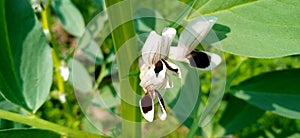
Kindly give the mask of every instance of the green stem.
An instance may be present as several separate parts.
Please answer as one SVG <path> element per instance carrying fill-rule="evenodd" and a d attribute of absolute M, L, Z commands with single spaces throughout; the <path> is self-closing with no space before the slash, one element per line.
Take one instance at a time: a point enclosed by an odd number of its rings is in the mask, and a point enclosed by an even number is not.
<path fill-rule="evenodd" d="M 65 92 L 64 87 L 64 82 L 62 77 L 60 73 L 59 67 L 61 66 L 60 60 L 59 59 L 57 49 L 56 51 L 53 47 L 52 52 L 53 60 L 54 64 L 55 74 L 57 81 L 58 88 L 60 93 L 64 93 Z M 47 5 L 44 5 L 44 9 L 41 14 L 42 20 L 42 25 L 43 29 L 49 30 L 49 34 L 50 32 L 50 27 L 49 20 L 47 20 L 51 17 L 49 15 L 50 11 L 48 3 Z"/>
<path fill-rule="evenodd" d="M 199 107 L 202 105 L 200 104 L 202 100 L 200 96 L 199 97 L 197 100 L 197 101 L 196 105 L 198 105 L 194 111 L 196 110 L 195 117 L 194 115 L 194 120 L 191 127 L 190 128 L 189 132 L 187 136 L 187 138 L 193 138 L 193 137 L 199 128 L 199 124 L 201 116 L 201 114 L 203 110 L 203 108 Z M 202 92 L 200 91 L 199 91 L 200 93 Z"/>
<path fill-rule="evenodd" d="M 203 110 L 203 108 L 197 107 L 198 109 L 197 108 L 197 113 L 195 117 L 191 127 L 190 126 L 190 130 L 187 136 L 187 138 L 193 138 L 193 137 L 196 133 L 199 128 L 200 118 L 201 120 L 201 114 Z M 226 86 L 226 90 L 229 90 L 230 89 L 230 85 L 231 83 L 237 75 L 239 71 L 240 67 L 245 60 L 245 58 L 242 58 L 240 62 L 236 67 L 231 75 L 227 80 Z M 196 104 L 199 105 L 201 104 Z"/>
<path fill-rule="evenodd" d="M 57 46 L 52 43 L 53 44 L 52 53 L 52 57 L 54 65 L 54 71 L 55 77 L 57 81 L 57 85 L 59 94 L 64 94 L 65 92 L 65 86 L 63 78 L 61 75 L 61 71 L 59 69 L 61 66 L 61 64 L 59 56 L 59 51 L 57 48 Z M 51 36 L 49 41 L 53 41 L 51 38 L 53 38 L 50 29 L 51 24 L 49 23 L 50 15 L 50 9 L 49 4 L 45 5 L 44 6 L 45 9 L 44 9 L 41 14 L 42 20 L 42 25 L 43 29 L 49 30 L 50 36 Z M 75 122 L 74 118 L 72 116 L 72 112 L 68 102 L 67 100 L 66 102 L 62 103 L 64 111 L 63 109 L 63 111 L 67 119 L 69 120 L 68 125 L 68 126 L 72 126 L 73 122 Z M 51 1 L 48 2 L 51 3 Z"/>
<path fill-rule="evenodd" d="M 95 83 L 93 90 L 96 90 L 99 86 L 105 76 L 106 64 L 104 64 L 106 63 L 102 64 L 100 74 L 97 79 L 96 81 L 96 85 Z"/>
<path fill-rule="evenodd" d="M 241 65 L 243 64 L 246 59 L 247 58 L 243 58 L 243 56 L 241 60 L 235 68 L 234 70 L 229 77 L 226 82 L 225 91 L 226 92 L 228 92 L 230 89 L 230 85 L 231 87 L 232 82 L 238 74 L 240 70 Z"/>
<path fill-rule="evenodd" d="M 112 35 L 115 53 L 118 53 L 116 57 L 117 61 L 117 65 L 119 70 L 118 74 L 120 83 L 121 103 L 122 128 L 121 137 L 141 137 L 141 122 L 141 115 L 140 110 L 138 106 L 138 96 L 141 92 L 139 85 L 139 80 L 138 76 L 133 76 L 125 77 L 123 76 L 128 76 L 129 72 L 128 71 L 130 68 L 130 72 L 134 71 L 139 70 L 138 63 L 136 59 L 139 49 L 138 44 L 136 40 L 131 38 L 135 38 L 135 33 L 133 21 L 133 16 L 131 4 L 131 1 L 113 0 L 106 0 L 107 11 L 109 22 L 113 31 Z M 124 22 L 119 26 L 115 25 L 121 22 Z M 131 20 L 127 22 L 128 18 Z M 122 47 L 122 50 L 118 50 Z"/>
<path fill-rule="evenodd" d="M 27 116 L 15 113 L 9 112 L 4 110 L 0 110 L 0 118 L 4 119 L 21 123 L 28 125 L 33 126 L 37 128 L 48 130 L 55 132 L 63 136 L 68 137 L 84 138 L 88 137 L 91 138 L 95 138 L 104 137 L 104 136 L 93 134 L 81 131 L 73 130 L 69 128 L 58 125 L 53 123 L 36 117 L 32 115 L 31 116 Z"/>

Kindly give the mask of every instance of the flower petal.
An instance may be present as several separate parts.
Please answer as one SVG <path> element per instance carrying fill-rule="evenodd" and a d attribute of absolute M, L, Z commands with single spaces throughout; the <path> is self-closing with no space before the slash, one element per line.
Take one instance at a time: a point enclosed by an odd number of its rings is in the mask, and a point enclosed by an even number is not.
<path fill-rule="evenodd" d="M 186 61 L 193 67 L 195 67 L 199 69 L 206 70 L 211 70 L 215 68 L 215 67 L 221 63 L 221 57 L 218 55 L 213 53 L 201 51 L 192 51 L 190 55 L 187 56 L 187 60 Z"/>
<path fill-rule="evenodd" d="M 213 53 L 205 52 L 206 53 L 210 56 L 210 60 L 211 62 L 209 67 L 205 69 L 212 70 L 213 69 L 221 63 L 222 61 L 221 57 L 218 55 Z"/>
<path fill-rule="evenodd" d="M 158 116 L 160 119 L 161 120 L 166 120 L 167 115 L 163 99 L 159 92 L 155 91 L 156 94 L 158 98 L 159 106 L 158 112 Z"/>
<path fill-rule="evenodd" d="M 170 47 L 169 56 L 167 56 L 171 59 L 179 61 L 185 61 L 186 57 L 186 55 L 187 55 L 189 51 L 187 47 L 179 46 L 181 47 L 177 46 L 172 46 Z"/>
<path fill-rule="evenodd" d="M 177 65 L 167 61 L 167 60 L 162 59 L 163 62 L 165 63 L 166 67 L 167 68 L 171 71 L 179 78 L 181 78 L 181 71 L 179 67 Z"/>
<path fill-rule="evenodd" d="M 154 65 L 149 66 L 145 65 L 143 65 L 140 69 L 140 78 L 141 80 L 140 85 L 141 87 L 154 90 L 155 89 L 161 89 L 166 86 L 166 83 L 164 83 L 166 78 L 166 67 L 164 63 L 160 61 L 162 64 L 163 65 L 159 67 L 160 69 Z"/>
<path fill-rule="evenodd" d="M 173 83 L 170 77 L 168 76 L 170 75 L 166 75 L 166 79 L 164 80 L 166 80 L 166 84 L 164 88 L 172 88 L 173 87 Z"/>
<path fill-rule="evenodd" d="M 159 61 L 162 57 L 161 53 L 162 49 L 162 47 L 161 43 L 162 39 L 160 35 L 158 35 L 155 31 L 151 31 L 147 38 L 147 39 L 143 46 L 142 51 L 142 57 L 144 61 L 145 64 L 149 66 L 152 64 L 154 64 Z"/>
<path fill-rule="evenodd" d="M 140 105 L 141 112 L 143 116 L 147 121 L 152 122 L 154 117 L 154 106 L 153 97 L 151 97 L 151 93 L 150 95 L 148 91 L 145 96 L 139 101 L 139 105 Z"/>
<path fill-rule="evenodd" d="M 165 58 L 167 55 L 168 57 L 170 46 L 176 34 L 176 30 L 173 28 L 167 27 L 163 29 L 162 36 L 162 50 L 161 54 L 164 55 L 161 57 Z"/>
<path fill-rule="evenodd" d="M 69 77 L 70 72 L 68 67 L 66 66 L 60 66 L 59 68 L 62 78 L 63 76 L 64 81 L 67 81 Z"/>
<path fill-rule="evenodd" d="M 181 34 L 179 38 L 178 45 L 178 47 L 185 47 L 189 50 L 185 50 L 185 56 L 195 49 L 198 44 L 205 38 L 207 34 L 215 23 L 217 19 L 216 17 L 200 17 L 191 21 L 185 28 Z"/>
<path fill-rule="evenodd" d="M 151 88 L 155 90 L 163 90 L 168 88 L 172 88 L 173 86 L 173 84 L 169 76 L 168 75 L 167 73 L 165 77 L 163 80 L 164 81 L 159 84 L 157 84 L 154 86 L 153 84 Z"/>

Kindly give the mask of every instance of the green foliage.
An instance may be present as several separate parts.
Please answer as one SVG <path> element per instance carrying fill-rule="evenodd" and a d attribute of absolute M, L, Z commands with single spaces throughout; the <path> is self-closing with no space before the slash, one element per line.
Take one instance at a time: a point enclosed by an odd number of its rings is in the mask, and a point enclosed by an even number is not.
<path fill-rule="evenodd" d="M 82 92 L 89 92 L 92 88 L 92 81 L 88 73 L 85 68 L 81 63 L 74 59 L 70 59 L 68 65 L 69 66 L 72 73 L 70 75 L 70 79 L 69 79 L 73 85 L 74 89 L 78 90 Z"/>
<path fill-rule="evenodd" d="M 60 135 L 56 133 L 46 130 L 38 129 L 9 129 L 7 130 L 0 130 L 0 137 L 11 138 L 22 138 L 26 137 L 37 138 L 42 138 L 40 137 L 47 138 L 60 138 Z"/>
<path fill-rule="evenodd" d="M 41 26 L 35 16 L 30 4 L 26 1 L 11 0 L 9 1 L 1 1 L 1 31 L 1 50 L 0 59 L 1 57 L 0 89 L 4 97 L 11 102 L 16 104 L 34 113 L 45 101 L 49 93 L 51 82 L 52 84 L 52 68 L 53 66 L 51 54 L 51 50 L 43 33 Z M 19 17 L 17 18 L 11 18 L 13 17 Z"/>
<path fill-rule="evenodd" d="M 83 18 L 80 12 L 74 5 L 70 0 L 53 0 L 52 2 L 52 6 L 55 12 L 58 16 L 65 29 L 71 34 L 77 37 L 79 37 L 83 34 L 85 30 L 85 26 Z"/>
<path fill-rule="evenodd" d="M 299 93 L 300 69 L 293 69 L 292 70 L 288 70 L 276 71 L 263 74 L 251 78 L 241 83 L 237 86 L 231 89 L 231 93 L 237 97 L 246 101 L 253 105 L 258 107 L 264 110 L 268 110 L 280 115 L 287 117 L 296 119 L 300 119 L 300 108 L 298 104 L 300 96 L 299 97 Z"/>
<path fill-rule="evenodd" d="M 227 38 L 221 41 L 223 46 L 218 48 L 226 52 L 244 56 L 260 58 L 268 58 L 281 57 L 289 55 L 300 54 L 299 38 L 300 34 L 300 28 L 299 24 L 300 14 L 296 14 L 300 12 L 300 1 L 290 0 L 282 0 L 278 1 L 274 0 L 262 0 L 258 1 L 254 0 L 225 0 L 212 0 L 205 3 L 206 4 L 199 5 L 198 12 L 203 15 L 213 15 L 218 17 L 218 23 L 226 26 L 230 28 L 230 32 L 227 34 Z"/>
<path fill-rule="evenodd" d="M 226 135 L 230 134 L 235 133 L 249 125 L 254 123 L 263 115 L 265 111 L 253 106 L 249 104 L 244 101 L 234 97 L 230 97 L 226 106 L 226 108 L 222 114 L 221 118 L 219 121 L 220 126 L 221 128 L 215 130 L 216 136 L 218 135 L 223 136 L 221 135 Z"/>
<path fill-rule="evenodd" d="M 112 1 L 94 0 L 52 0 L 45 4 L 45 10 L 35 15 L 28 0 L 1 0 L 0 5 L 0 93 L 0 137 L 101 137 L 101 135 L 136 137 L 195 137 L 199 136 L 206 137 L 299 137 L 300 127 L 299 85 L 300 79 L 300 46 L 300 28 L 299 24 L 300 16 L 300 2 L 293 0 L 225 0 L 137 1 Z M 180 66 L 182 73 L 182 79 L 171 76 L 174 87 L 160 92 L 165 100 L 168 116 L 167 121 L 143 122 L 138 106 L 138 101 L 143 93 L 139 85 L 139 69 L 137 59 L 140 55 L 140 50 L 150 31 L 154 30 L 160 33 L 164 27 L 170 26 L 175 27 L 178 33 L 173 44 L 177 42 L 180 32 L 184 29 L 184 25 L 198 15 L 215 16 L 219 19 L 202 44 L 196 48 L 221 52 L 226 52 L 223 65 L 212 71 L 205 72 L 191 68 L 188 64 L 171 61 Z M 65 66 L 72 72 L 67 82 L 62 79 L 60 67 Z M 53 28 L 60 26 L 54 18 L 58 18 L 67 34 L 56 32 Z M 51 38 L 46 39 L 40 24 L 46 29 L 50 30 Z M 106 5 L 114 5 L 114 10 L 109 9 Z M 84 25 L 91 19 L 92 24 Z M 68 40 L 60 43 L 60 38 Z M 109 10 L 95 15 L 105 9 Z M 65 43 L 73 40 L 75 43 Z M 48 41 L 52 44 L 50 48 Z"/>

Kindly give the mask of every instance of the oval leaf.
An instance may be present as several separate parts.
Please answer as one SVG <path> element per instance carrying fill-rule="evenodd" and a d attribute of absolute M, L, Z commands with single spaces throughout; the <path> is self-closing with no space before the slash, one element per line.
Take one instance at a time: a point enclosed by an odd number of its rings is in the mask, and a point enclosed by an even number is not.
<path fill-rule="evenodd" d="M 1 43 L 0 58 L 1 59 L 0 66 L 0 89 L 3 96 L 8 100 L 30 111 L 34 112 L 43 104 L 47 97 L 49 92 L 52 81 L 52 70 L 53 66 L 51 54 L 51 49 L 41 28 L 28 1 L 11 0 L 7 1 L 1 1 L 0 14 L 1 21 L 0 26 Z"/>
<path fill-rule="evenodd" d="M 74 59 L 70 59 L 68 62 L 68 65 L 71 70 L 70 77 L 69 81 L 70 80 L 74 88 L 75 89 L 80 91 L 81 92 L 90 92 L 88 91 L 92 90 L 92 81 L 90 76 L 88 72 L 84 66 L 78 61 Z"/>
<path fill-rule="evenodd" d="M 268 110 L 280 115 L 290 118 L 296 119 L 300 119 L 300 107 L 299 103 L 300 97 L 299 85 L 300 79 L 300 69 L 292 69 L 290 70 L 276 71 L 259 75 L 249 79 L 243 82 L 237 86 L 231 89 L 231 93 L 235 96 L 246 101 L 251 104 L 264 110 Z"/>
<path fill-rule="evenodd" d="M 289 55 L 300 54 L 300 24 L 299 26 L 300 18 L 300 1 L 294 0 L 286 0 L 282 1 L 274 0 L 263 0 L 259 1 L 253 0 L 211 0 L 206 3 L 198 10 L 200 14 L 207 15 L 213 15 L 218 17 L 217 23 L 230 27 L 230 31 L 227 35 L 227 39 L 222 40 L 221 42 L 223 46 L 218 48 L 224 51 L 239 55 L 258 58 L 269 58 L 280 57 Z"/>
<path fill-rule="evenodd" d="M 79 37 L 84 33 L 85 27 L 83 18 L 80 12 L 73 4 L 70 0 L 53 0 L 52 5 L 53 8 L 55 12 L 58 16 L 64 28 L 68 32 L 73 35 L 77 37 Z"/>

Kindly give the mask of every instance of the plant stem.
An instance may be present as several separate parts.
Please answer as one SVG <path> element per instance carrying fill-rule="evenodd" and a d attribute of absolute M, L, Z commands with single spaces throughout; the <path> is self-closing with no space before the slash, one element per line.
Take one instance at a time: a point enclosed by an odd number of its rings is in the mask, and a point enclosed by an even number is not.
<path fill-rule="evenodd" d="M 201 116 L 201 112 L 203 111 L 203 108 L 201 108 L 201 104 L 200 104 L 202 100 L 201 97 L 202 96 L 199 96 L 196 103 L 196 107 L 195 108 L 197 109 L 193 110 L 192 114 L 195 110 L 195 113 L 194 120 L 191 127 L 190 128 L 189 132 L 187 136 L 187 138 L 193 138 L 193 137 L 199 128 L 199 124 Z M 200 89 L 199 93 L 201 93 L 201 86 Z"/>
<path fill-rule="evenodd" d="M 51 122 L 38 118 L 32 115 L 31 116 L 27 116 L 3 110 L 0 110 L 0 118 L 4 119 L 21 123 L 32 126 L 42 129 L 49 130 L 57 133 L 63 136 L 68 137 L 85 138 L 85 137 L 94 138 L 104 137 L 104 136 L 93 134 L 81 131 L 75 130 L 55 124 Z"/>
<path fill-rule="evenodd" d="M 243 64 L 246 59 L 247 58 L 244 58 L 242 57 L 239 63 L 238 63 L 229 77 L 226 82 L 225 91 L 225 92 L 229 92 L 230 88 L 231 85 L 233 81 L 238 74 L 240 70 L 241 65 Z"/>
<path fill-rule="evenodd" d="M 61 76 L 59 68 L 61 65 L 58 55 L 58 52 L 54 49 L 52 49 L 52 54 L 53 58 L 55 75 L 57 80 L 58 89 L 60 93 L 64 93 L 65 92 L 64 88 L 64 84 L 62 76 Z M 41 14 L 42 20 L 42 25 L 43 29 L 48 30 L 49 30 L 49 34 L 50 32 L 50 26 L 48 18 L 50 17 L 49 14 L 50 11 L 49 6 L 48 4 L 43 6 L 46 9 L 44 9 Z"/>
<path fill-rule="evenodd" d="M 106 65 L 104 62 L 101 67 L 100 74 L 97 79 L 96 82 L 96 83 L 93 88 L 94 91 L 97 89 L 105 76 Z"/>
<path fill-rule="evenodd" d="M 137 94 L 140 96 L 141 90 L 138 84 L 139 81 L 138 76 L 123 77 L 128 76 L 129 72 L 128 71 L 130 68 L 130 71 L 137 70 L 139 69 L 138 63 L 136 59 L 138 51 L 138 43 L 134 38 L 133 41 L 127 41 L 131 38 L 135 36 L 135 33 L 133 21 L 133 16 L 131 4 L 131 1 L 113 0 L 106 0 L 107 12 L 110 24 L 113 31 L 112 35 L 115 53 L 118 53 L 116 58 L 119 71 L 118 73 L 119 77 L 120 84 L 121 100 L 121 105 L 122 127 L 122 132 L 121 137 L 141 137 L 141 120 L 141 115 L 140 110 L 138 106 L 138 98 Z M 122 22 L 120 26 L 115 25 Z M 127 22 L 127 19 L 131 20 Z M 122 47 L 122 50 L 118 50 Z"/>
<path fill-rule="evenodd" d="M 61 75 L 61 71 L 60 70 L 61 64 L 59 56 L 59 51 L 56 46 L 57 45 L 53 45 L 52 52 L 52 57 L 54 65 L 54 72 L 57 83 L 58 91 L 60 95 L 65 94 L 65 86 L 63 78 Z M 48 30 L 49 30 L 49 32 L 50 38 L 48 38 L 50 42 L 54 40 L 50 39 L 53 38 L 50 29 L 51 24 L 49 23 L 50 15 L 50 9 L 49 4 L 45 4 L 47 5 L 44 5 L 44 9 L 41 14 L 42 20 L 42 25 L 43 29 Z M 69 122 L 68 121 L 68 126 L 72 126 L 73 122 L 75 122 L 74 118 L 72 116 L 72 112 L 68 102 L 67 100 L 66 102 L 62 103 L 63 107 L 63 111 L 65 115 Z M 51 0 L 47 1 L 51 4 Z"/>

